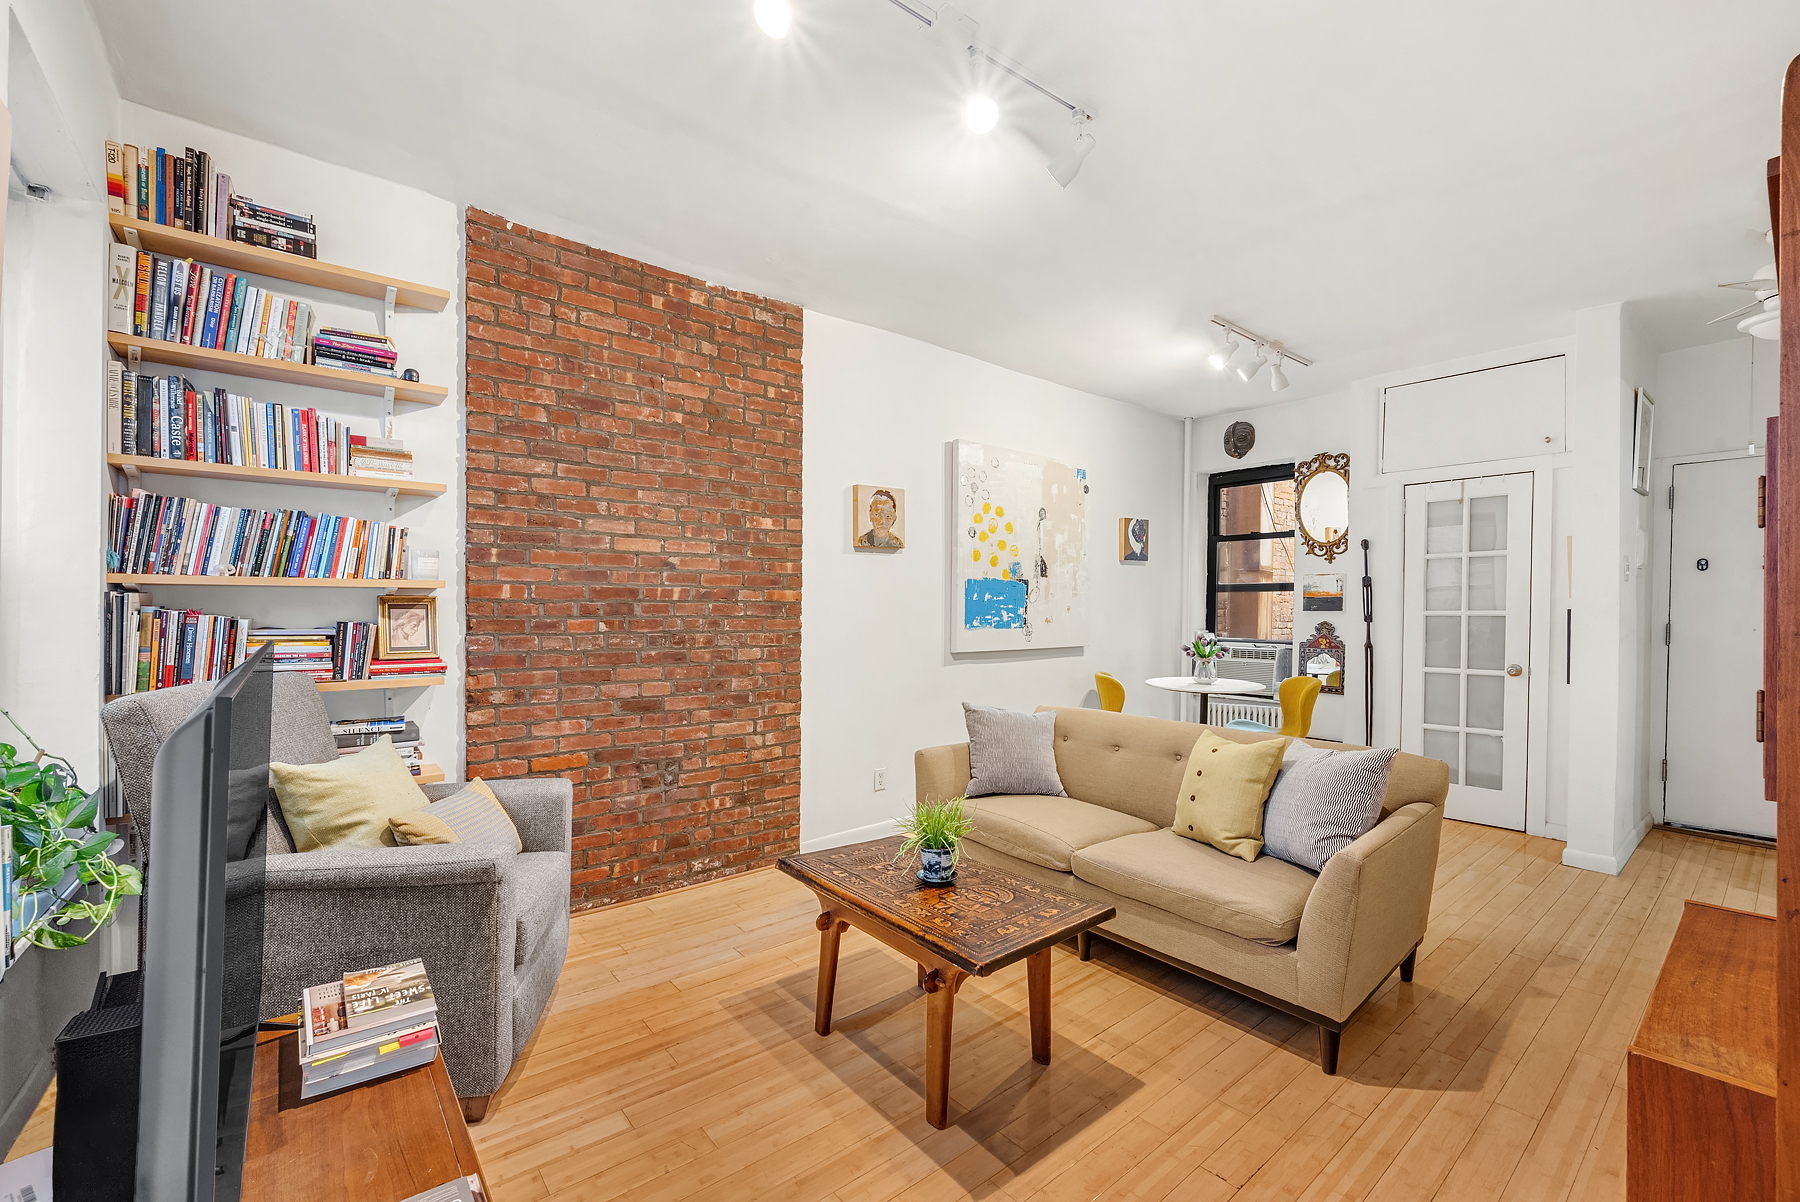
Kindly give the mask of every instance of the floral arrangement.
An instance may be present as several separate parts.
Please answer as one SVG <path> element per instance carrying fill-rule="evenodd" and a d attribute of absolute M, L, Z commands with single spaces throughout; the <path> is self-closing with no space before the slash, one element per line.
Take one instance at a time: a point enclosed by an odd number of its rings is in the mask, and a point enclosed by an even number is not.
<path fill-rule="evenodd" d="M 1231 650 L 1218 636 L 1208 630 L 1197 633 L 1192 642 L 1183 644 L 1183 650 L 1187 656 L 1204 662 L 1231 657 Z"/>

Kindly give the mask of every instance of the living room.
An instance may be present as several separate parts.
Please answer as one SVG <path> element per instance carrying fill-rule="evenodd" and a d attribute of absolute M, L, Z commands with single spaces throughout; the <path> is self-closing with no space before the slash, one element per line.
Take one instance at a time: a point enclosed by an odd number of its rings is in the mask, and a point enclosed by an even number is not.
<path fill-rule="evenodd" d="M 1800 15 L 1769 2 L 1718 13 L 1362 10 L 785 0 L 434 10 L 12 0 L 3 84 L 11 163 L 0 288 L 0 908 L 8 928 L 0 986 L 0 1194 L 162 1198 L 1516 1198 L 1800 1196 L 1800 1114 L 1774 1063 L 1800 1050 L 1796 839 L 1800 657 L 1780 650 L 1800 608 L 1780 499 L 1798 494 L 1800 330 L 1778 303 L 1800 247 Z"/>

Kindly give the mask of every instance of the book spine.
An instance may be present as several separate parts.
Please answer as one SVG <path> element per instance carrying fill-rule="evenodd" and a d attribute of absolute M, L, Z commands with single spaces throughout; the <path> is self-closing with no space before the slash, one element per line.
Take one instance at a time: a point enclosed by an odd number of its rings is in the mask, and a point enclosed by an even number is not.
<path fill-rule="evenodd" d="M 107 422 L 106 433 L 108 454 L 124 454 L 124 366 L 119 360 L 108 358 Z"/>
<path fill-rule="evenodd" d="M 175 377 L 170 377 L 165 408 L 168 416 L 168 428 L 167 457 L 173 459 L 184 459 L 188 457 L 186 451 L 185 398 Z"/>
<path fill-rule="evenodd" d="M 134 145 L 126 144 L 123 148 L 123 182 L 124 186 L 123 207 L 123 215 L 134 218 L 138 215 L 139 204 L 138 187 L 140 149 Z"/>
<path fill-rule="evenodd" d="M 217 273 L 212 273 L 210 280 L 206 302 L 206 313 L 200 340 L 201 347 L 210 348 L 215 346 L 218 336 L 218 326 L 225 294 L 226 277 Z"/>
<path fill-rule="evenodd" d="M 201 228 L 200 217 L 196 210 L 204 192 L 204 178 L 199 176 L 197 152 L 191 147 L 186 147 L 182 164 L 182 206 L 183 228 L 191 232 L 198 232 Z"/>
<path fill-rule="evenodd" d="M 152 339 L 163 340 L 166 324 L 167 298 L 172 264 L 167 260 L 155 256 L 155 272 L 152 288 L 152 298 L 150 313 L 150 331 L 148 335 Z"/>
<path fill-rule="evenodd" d="M 152 256 L 140 251 L 136 256 L 134 266 L 133 334 L 142 337 L 149 337 L 149 302 L 153 268 Z"/>
<path fill-rule="evenodd" d="M 120 453 L 127 455 L 137 455 L 137 440 L 136 385 L 138 377 L 135 373 L 123 373 L 121 380 L 121 419 L 120 428 L 121 442 Z"/>
<path fill-rule="evenodd" d="M 165 340 L 179 343 L 182 323 L 182 304 L 186 293 L 187 277 L 192 267 L 187 260 L 173 260 L 170 266 L 169 293 L 166 319 Z"/>
<path fill-rule="evenodd" d="M 205 299 L 204 286 L 211 273 L 204 265 L 194 264 L 189 267 L 186 295 L 183 301 L 182 310 L 181 343 L 193 346 L 203 314 Z"/>
<path fill-rule="evenodd" d="M 138 168 L 138 208 L 135 216 L 141 221 L 151 221 L 154 203 L 152 177 L 154 173 L 154 167 L 150 160 L 151 152 L 147 149 L 141 153 Z"/>
<path fill-rule="evenodd" d="M 105 145 L 106 163 L 107 203 L 109 213 L 124 215 L 124 201 L 125 193 L 123 171 L 123 149 L 120 143 L 108 140 Z"/>
<path fill-rule="evenodd" d="M 126 243 L 112 243 L 109 257 L 109 285 L 107 319 L 107 328 L 110 333 L 132 334 L 136 281 L 136 251 Z"/>
<path fill-rule="evenodd" d="M 168 160 L 166 151 L 159 146 L 155 151 L 154 164 L 154 205 L 153 218 L 155 224 L 169 225 L 167 198 L 168 187 L 167 172 Z"/>

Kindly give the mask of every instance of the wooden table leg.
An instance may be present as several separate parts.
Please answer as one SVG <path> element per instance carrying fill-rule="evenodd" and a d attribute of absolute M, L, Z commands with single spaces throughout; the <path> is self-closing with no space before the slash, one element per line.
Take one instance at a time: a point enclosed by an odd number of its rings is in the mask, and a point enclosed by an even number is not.
<path fill-rule="evenodd" d="M 848 927 L 847 923 L 834 920 L 828 910 L 819 916 L 815 924 L 821 932 L 820 958 L 815 1013 L 815 1032 L 823 1036 L 831 1034 L 832 1010 L 841 934 Z"/>
<path fill-rule="evenodd" d="M 1030 1023 L 1033 1060 L 1040 1064 L 1049 1065 L 1051 1057 L 1051 968 L 1050 949 L 1047 948 L 1027 958 Z"/>
<path fill-rule="evenodd" d="M 962 974 L 956 974 L 957 980 L 947 980 L 939 970 L 933 970 L 926 978 L 925 987 L 927 994 L 926 1035 L 927 1050 L 926 1073 L 926 1115 L 928 1123 L 936 1129 L 947 1127 L 949 1065 L 952 1037 L 954 996 Z"/>
<path fill-rule="evenodd" d="M 928 975 L 928 971 L 922 963 L 917 966 L 917 981 L 919 988 L 924 989 Z"/>

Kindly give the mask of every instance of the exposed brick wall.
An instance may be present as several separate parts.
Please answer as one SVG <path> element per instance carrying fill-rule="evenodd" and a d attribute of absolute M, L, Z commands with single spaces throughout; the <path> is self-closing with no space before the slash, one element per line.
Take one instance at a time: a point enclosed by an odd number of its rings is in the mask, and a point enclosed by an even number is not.
<path fill-rule="evenodd" d="M 529 229 L 472 208 L 467 211 L 467 772 L 489 778 L 556 773 L 575 783 L 573 904 L 578 908 L 612 903 L 755 868 L 795 849 L 798 841 L 801 553 L 802 313 L 800 307 L 740 293 Z"/>

